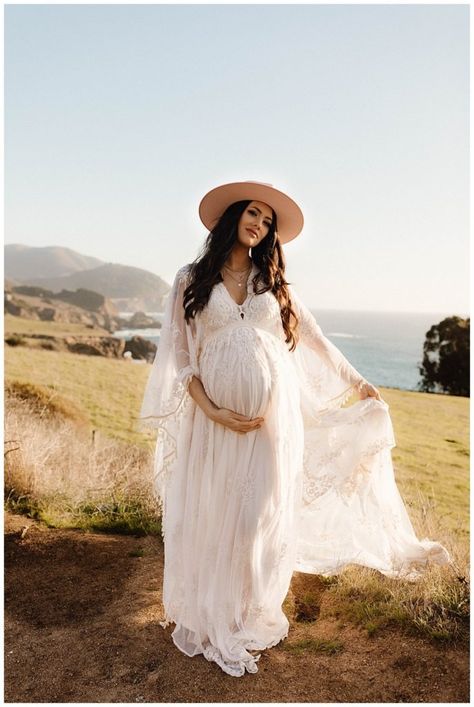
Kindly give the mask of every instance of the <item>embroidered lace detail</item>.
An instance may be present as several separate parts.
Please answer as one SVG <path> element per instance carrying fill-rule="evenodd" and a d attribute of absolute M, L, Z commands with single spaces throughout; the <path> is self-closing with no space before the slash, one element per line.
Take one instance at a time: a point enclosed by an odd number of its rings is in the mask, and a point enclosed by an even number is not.
<path fill-rule="evenodd" d="M 238 307 L 221 282 L 214 287 L 206 307 L 189 323 L 185 322 L 182 297 L 190 276 L 188 266 L 178 271 L 166 307 L 158 350 L 148 379 L 141 412 L 142 422 L 157 430 L 154 487 L 162 506 L 162 531 L 165 542 L 165 569 L 163 587 L 164 627 L 175 621 L 174 642 L 187 655 L 203 654 L 233 676 L 256 671 L 257 658 L 247 652 L 273 646 L 288 635 L 288 622 L 280 608 L 294 570 L 333 574 L 354 561 L 397 576 L 415 574 L 429 559 L 446 565 L 450 556 L 439 543 L 417 539 L 395 484 L 389 448 L 396 444 L 387 404 L 372 398 L 345 405 L 366 381 L 322 333 L 314 318 L 291 290 L 292 300 L 300 320 L 300 341 L 292 353 L 285 342 L 278 303 L 272 293 L 255 294 L 249 283 L 246 301 Z M 193 376 L 199 377 L 209 398 L 216 404 L 252 418 L 262 415 L 265 424 L 243 436 L 208 419 L 187 391 Z"/>

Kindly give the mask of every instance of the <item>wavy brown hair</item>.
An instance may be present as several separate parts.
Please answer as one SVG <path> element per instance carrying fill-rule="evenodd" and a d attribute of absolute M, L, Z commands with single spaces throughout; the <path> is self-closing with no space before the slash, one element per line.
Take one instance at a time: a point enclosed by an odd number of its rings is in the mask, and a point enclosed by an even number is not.
<path fill-rule="evenodd" d="M 225 211 L 209 234 L 198 257 L 191 264 L 189 285 L 185 289 L 183 303 L 187 322 L 204 308 L 208 301 L 213 287 L 223 280 L 220 272 L 231 252 L 237 238 L 239 220 L 244 211 L 251 202 L 249 199 L 232 203 Z M 277 217 L 272 208 L 272 223 L 266 236 L 251 251 L 251 258 L 261 271 L 253 277 L 253 290 L 257 295 L 270 290 L 279 302 L 282 325 L 286 337 L 285 341 L 290 344 L 290 352 L 295 349 L 298 339 L 297 331 L 298 317 L 293 309 L 287 282 L 284 276 L 285 264 L 282 247 L 277 234 Z"/>

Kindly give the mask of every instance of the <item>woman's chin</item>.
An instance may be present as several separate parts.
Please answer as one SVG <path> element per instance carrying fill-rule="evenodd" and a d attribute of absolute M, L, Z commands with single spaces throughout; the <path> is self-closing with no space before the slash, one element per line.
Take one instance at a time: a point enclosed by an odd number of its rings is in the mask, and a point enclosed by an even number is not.
<path fill-rule="evenodd" d="M 251 248 L 255 246 L 258 242 L 258 240 L 248 236 L 244 236 L 246 237 L 240 237 L 238 240 L 239 244 L 246 248 Z"/>

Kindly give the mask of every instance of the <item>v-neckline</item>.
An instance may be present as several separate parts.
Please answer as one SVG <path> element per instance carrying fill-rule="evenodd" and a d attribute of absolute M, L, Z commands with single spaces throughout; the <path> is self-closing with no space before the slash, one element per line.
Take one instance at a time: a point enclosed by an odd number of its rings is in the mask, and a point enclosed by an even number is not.
<path fill-rule="evenodd" d="M 240 304 L 235 301 L 225 284 L 223 280 L 220 284 L 224 285 L 223 286 L 225 291 L 232 302 L 233 303 L 239 308 L 243 307 L 243 306 L 247 301 L 249 297 L 249 293 L 247 288 L 247 295 L 243 302 Z"/>
<path fill-rule="evenodd" d="M 249 280 L 253 277 L 255 268 L 255 264 L 253 263 L 246 283 L 247 295 L 243 302 L 241 304 L 237 303 L 235 299 L 232 296 L 230 292 L 222 279 L 221 283 L 225 291 L 230 299 L 232 303 L 240 309 L 245 305 L 248 300 L 250 296 L 249 287 Z"/>

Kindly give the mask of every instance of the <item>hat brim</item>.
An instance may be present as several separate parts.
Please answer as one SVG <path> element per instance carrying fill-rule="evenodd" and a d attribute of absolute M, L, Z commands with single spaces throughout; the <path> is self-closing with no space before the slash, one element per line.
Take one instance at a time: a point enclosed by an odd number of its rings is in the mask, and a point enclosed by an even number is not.
<path fill-rule="evenodd" d="M 230 183 L 218 186 L 207 193 L 200 202 L 199 209 L 199 215 L 202 222 L 210 232 L 228 206 L 235 202 L 243 200 L 258 201 L 264 202 L 275 211 L 277 218 L 277 230 L 280 243 L 286 243 L 298 236 L 304 226 L 304 218 L 301 210 L 294 200 L 284 193 L 276 189 L 272 185 L 259 182 L 246 181 Z"/>

